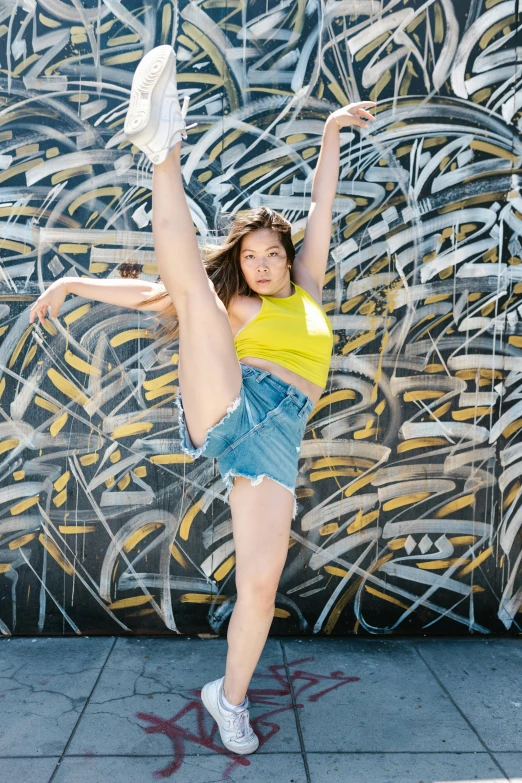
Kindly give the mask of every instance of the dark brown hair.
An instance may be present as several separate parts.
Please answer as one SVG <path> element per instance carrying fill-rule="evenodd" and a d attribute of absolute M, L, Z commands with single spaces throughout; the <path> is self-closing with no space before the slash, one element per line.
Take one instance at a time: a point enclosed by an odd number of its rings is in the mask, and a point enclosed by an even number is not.
<path fill-rule="evenodd" d="M 248 233 L 255 230 L 268 228 L 276 232 L 286 252 L 288 265 L 292 265 L 295 258 L 295 250 L 291 237 L 291 224 L 279 213 L 265 206 L 236 213 L 228 227 L 228 234 L 222 244 L 206 243 L 201 249 L 202 259 L 205 270 L 213 285 L 218 296 L 227 308 L 234 295 L 252 296 L 253 292 L 243 276 L 240 263 L 241 239 Z M 160 338 L 170 341 L 177 340 L 179 333 L 179 325 L 175 305 L 171 304 L 158 314 L 154 313 L 159 322 L 158 330 Z M 138 277 L 141 268 L 139 264 L 127 264 L 120 265 L 120 276 L 125 277 Z M 160 279 L 162 290 L 140 301 L 137 306 L 159 301 L 169 295 Z"/>

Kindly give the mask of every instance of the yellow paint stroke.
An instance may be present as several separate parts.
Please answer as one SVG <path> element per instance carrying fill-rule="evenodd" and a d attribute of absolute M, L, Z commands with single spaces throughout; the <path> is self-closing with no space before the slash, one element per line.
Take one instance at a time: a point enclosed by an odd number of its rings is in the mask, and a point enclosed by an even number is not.
<path fill-rule="evenodd" d="M 276 607 L 275 606 L 273 616 L 276 618 L 280 618 L 285 619 L 291 616 L 289 611 L 282 608 Z"/>
<path fill-rule="evenodd" d="M 37 395 L 34 398 L 34 403 L 40 407 L 45 409 L 53 413 L 57 413 L 60 409 L 59 406 Z"/>
<path fill-rule="evenodd" d="M 36 533 L 30 533 L 22 536 L 9 542 L 9 548 L 12 550 L 19 548 L 25 545 L 36 538 Z"/>
<path fill-rule="evenodd" d="M 378 389 L 378 385 L 382 375 L 382 363 L 384 354 L 389 338 L 389 332 L 386 330 L 383 335 L 380 348 L 378 364 L 375 375 L 375 381 L 370 398 L 370 402 L 375 402 L 377 398 Z"/>
<path fill-rule="evenodd" d="M 90 201 L 96 198 L 100 198 L 104 196 L 113 196 L 117 198 L 121 197 L 123 190 L 120 186 L 109 186 L 105 187 L 102 187 L 91 190 L 83 194 L 76 199 L 69 205 L 68 210 L 69 214 L 73 215 L 76 210 L 85 203 Z"/>
<path fill-rule="evenodd" d="M 154 335 L 150 330 L 142 328 L 137 329 L 133 329 L 122 332 L 114 336 L 110 340 L 110 346 L 117 347 L 133 340 L 142 339 L 153 339 Z"/>
<path fill-rule="evenodd" d="M 435 518 L 441 518 L 451 514 L 456 511 L 474 504 L 475 496 L 474 494 L 469 494 L 449 502 L 440 508 L 435 514 Z"/>
<path fill-rule="evenodd" d="M 453 419 L 457 421 L 464 421 L 469 419 L 473 419 L 491 413 L 491 407 L 487 406 L 475 406 L 477 407 L 466 408 L 461 410 L 453 411 L 452 414 Z"/>
<path fill-rule="evenodd" d="M 120 65 L 138 61 L 143 57 L 143 49 L 137 49 L 104 58 L 102 61 L 102 65 L 111 66 Z"/>
<path fill-rule="evenodd" d="M 32 247 L 28 245 L 22 243 L 7 239 L 0 239 L 0 249 L 11 250 L 16 253 L 25 255 L 32 251 Z"/>
<path fill-rule="evenodd" d="M 430 373 L 436 373 L 444 371 L 444 367 L 442 364 L 438 363 L 432 363 L 425 366 L 425 372 Z"/>
<path fill-rule="evenodd" d="M 82 254 L 86 253 L 90 249 L 90 245 L 85 244 L 71 243 L 61 243 L 58 248 L 58 253 L 77 254 Z"/>
<path fill-rule="evenodd" d="M 473 544 L 477 540 L 478 536 L 468 535 L 464 535 L 460 536 L 454 536 L 447 539 L 455 546 L 462 545 L 466 545 Z"/>
<path fill-rule="evenodd" d="M 323 525 L 319 529 L 319 535 L 324 536 L 329 535 L 338 531 L 339 527 L 338 523 L 334 522 Z"/>
<path fill-rule="evenodd" d="M 476 568 L 483 562 L 493 553 L 494 547 L 492 546 L 487 549 L 482 551 L 471 563 L 463 568 L 457 575 L 458 577 L 466 575 L 472 571 Z"/>
<path fill-rule="evenodd" d="M 7 563 L 0 563 L 0 574 L 8 572 L 11 568 L 12 567 L 11 564 Z"/>
<path fill-rule="evenodd" d="M 149 534 L 163 526 L 163 522 L 151 522 L 144 525 L 129 536 L 122 547 L 125 552 L 129 552 L 141 541 Z"/>
<path fill-rule="evenodd" d="M 377 510 L 369 512 L 366 514 L 362 514 L 362 509 L 360 509 L 357 515 L 355 520 L 347 527 L 346 532 L 349 535 L 362 529 L 379 517 L 379 511 Z"/>
<path fill-rule="evenodd" d="M 369 593 L 386 601 L 402 608 L 406 610 L 410 607 L 402 601 L 370 586 L 365 584 L 365 590 Z"/>
<path fill-rule="evenodd" d="M 522 347 L 522 336 L 516 335 L 512 335 L 511 337 L 510 335 L 508 342 L 512 345 L 516 347 Z"/>
<path fill-rule="evenodd" d="M 128 423 L 115 428 L 111 435 L 112 438 L 117 439 L 123 437 L 150 432 L 154 425 L 152 422 L 135 422 L 131 423 Z"/>
<path fill-rule="evenodd" d="M 332 575 L 341 577 L 342 578 L 347 576 L 349 572 L 345 570 L 335 566 L 327 565 L 325 567 L 324 565 L 324 570 L 328 573 Z"/>
<path fill-rule="evenodd" d="M 414 341 L 418 341 L 429 332 L 444 321 L 449 318 L 453 318 L 453 313 L 451 312 L 433 322 L 420 333 L 415 337 Z M 450 275 L 453 270 L 453 266 L 448 269 Z"/>
<path fill-rule="evenodd" d="M 11 507 L 10 510 L 11 515 L 16 515 L 22 513 L 28 509 L 35 505 L 39 502 L 40 496 L 38 495 L 26 499 Z"/>
<path fill-rule="evenodd" d="M 170 401 L 170 399 L 174 399 L 177 395 L 178 386 L 172 386 L 168 385 L 159 389 L 155 391 L 151 391 L 145 392 L 145 398 L 148 400 L 153 400 L 159 397 L 164 397 L 164 396 L 172 393 L 172 397 L 170 397 L 163 401 L 165 403 Z"/>
<path fill-rule="evenodd" d="M 91 453 L 80 456 L 80 463 L 84 466 L 88 466 L 93 464 L 97 462 L 100 456 L 96 453 Z"/>
<path fill-rule="evenodd" d="M 66 501 L 67 497 L 67 491 L 65 488 L 64 490 L 52 498 L 53 502 L 56 507 L 60 507 Z"/>
<path fill-rule="evenodd" d="M 169 372 L 150 380 L 142 382 L 143 388 L 148 390 L 152 390 L 160 388 L 164 386 L 172 381 L 177 380 L 178 376 L 178 370 L 174 370 L 176 371 Z"/>
<path fill-rule="evenodd" d="M 43 534 L 39 534 L 38 539 L 42 545 L 65 572 L 69 575 L 74 575 L 74 568 L 54 542 Z"/>
<path fill-rule="evenodd" d="M 374 477 L 375 477 L 376 473 L 371 473 L 356 480 L 350 484 L 344 493 L 346 497 L 349 497 L 356 493 L 358 490 L 370 483 Z"/>
<path fill-rule="evenodd" d="M 214 580 L 218 581 L 224 578 L 230 571 L 234 565 L 236 559 L 235 554 L 233 554 L 228 558 L 219 566 L 214 573 Z"/>
<path fill-rule="evenodd" d="M 51 176 L 51 184 L 54 185 L 58 184 L 61 182 L 77 176 L 84 175 L 86 176 L 93 175 L 93 169 L 91 165 L 85 165 L 81 166 L 78 166 L 66 169 Z"/>
<path fill-rule="evenodd" d="M 131 479 L 130 478 L 130 474 L 131 473 L 127 472 L 120 481 L 117 482 L 118 489 L 121 491 L 124 491 L 130 483 Z"/>
<path fill-rule="evenodd" d="M 346 476 L 352 477 L 360 473 L 353 468 L 338 468 L 336 469 L 331 469 L 319 471 L 312 472 L 309 474 L 309 478 L 312 482 L 330 478 L 337 476 L 348 477 Z"/>
<path fill-rule="evenodd" d="M 503 502 L 503 509 L 505 509 L 513 503 L 519 492 L 521 487 L 520 481 L 517 481 L 512 487 L 508 494 L 506 496 Z"/>
<path fill-rule="evenodd" d="M 346 342 L 342 349 L 341 353 L 344 355 L 351 352 L 359 347 L 368 343 L 375 339 L 376 335 L 376 330 L 371 330 L 350 341 Z"/>
<path fill-rule="evenodd" d="M 172 543 L 169 548 L 172 556 L 180 566 L 186 569 L 190 566 L 187 561 L 183 555 L 180 549 L 173 543 Z"/>
<path fill-rule="evenodd" d="M 509 425 L 504 429 L 502 433 L 505 438 L 509 437 L 514 433 L 518 431 L 522 426 L 522 418 L 516 420 Z"/>
<path fill-rule="evenodd" d="M 59 528 L 60 533 L 67 535 L 89 533 L 96 532 L 96 525 L 77 525 L 79 526 L 71 525 L 60 525 Z"/>
<path fill-rule="evenodd" d="M 429 497 L 433 493 L 429 492 L 418 492 L 404 495 L 391 499 L 383 504 L 383 510 L 386 511 L 412 504 L 422 501 Z"/>
<path fill-rule="evenodd" d="M 356 395 L 355 391 L 348 389 L 341 389 L 329 394 L 328 394 L 320 399 L 315 407 L 312 411 L 309 418 L 311 418 L 322 409 L 332 404 L 346 400 L 355 399 Z"/>
<path fill-rule="evenodd" d="M 446 414 L 451 407 L 451 402 L 447 402 L 432 412 L 429 413 L 429 417 L 433 420 L 439 419 Z"/>
<path fill-rule="evenodd" d="M 370 468 L 375 464 L 372 460 L 356 457 L 348 456 L 350 457 L 331 457 L 319 458 L 312 463 L 312 468 L 316 469 L 330 466 L 345 465 L 357 466 L 359 468 Z"/>
<path fill-rule="evenodd" d="M 380 416 L 383 412 L 386 406 L 386 400 L 384 399 L 375 407 L 374 411 L 377 416 Z"/>
<path fill-rule="evenodd" d="M 8 364 L 8 368 L 12 368 L 16 361 L 27 339 L 33 330 L 35 325 L 31 324 L 23 333 L 13 351 Z"/>
<path fill-rule="evenodd" d="M 40 166 L 44 163 L 44 158 L 38 158 L 33 160 L 27 161 L 11 167 L 8 169 L 0 173 L 0 184 L 19 174 L 23 173 Z M 11 115 L 8 120 L 13 119 Z"/>
<path fill-rule="evenodd" d="M 437 560 L 417 562 L 416 565 L 418 568 L 426 570 L 436 570 L 445 569 L 451 566 L 464 564 L 469 562 L 470 558 L 459 557 L 442 560 Z"/>
<path fill-rule="evenodd" d="M 149 458 L 153 464 L 176 464 L 191 463 L 194 461 L 193 458 L 188 455 L 182 454 L 163 454 L 159 455 L 154 455 Z"/>
<path fill-rule="evenodd" d="M 364 439 L 374 436 L 378 436 L 379 428 L 366 428 L 366 429 L 354 431 L 353 436 L 355 440 Z"/>
<path fill-rule="evenodd" d="M 403 537 L 388 541 L 387 546 L 390 550 L 395 551 L 404 548 L 407 541 L 407 537 Z"/>
<path fill-rule="evenodd" d="M 443 396 L 446 392 L 442 391 L 430 390 L 414 390 L 416 391 L 404 392 L 404 402 L 417 401 L 422 401 L 428 399 L 438 399 Z"/>
<path fill-rule="evenodd" d="M 362 581 L 362 577 L 358 577 L 354 582 L 339 599 L 332 609 L 329 617 L 324 627 L 325 633 L 331 634 L 342 612 L 348 603 L 358 590 Z M 390 560 L 395 555 L 387 552 L 383 557 L 378 559 L 368 570 L 368 573 L 371 574 L 378 570 L 382 565 Z"/>
<path fill-rule="evenodd" d="M 258 166 L 246 174 L 240 177 L 240 187 L 244 187 L 253 181 L 264 176 L 270 172 L 292 164 L 294 162 L 290 156 L 285 155 Z"/>
<path fill-rule="evenodd" d="M 221 604 L 228 600 L 230 596 L 222 594 L 218 595 L 194 593 L 189 593 L 180 595 L 180 602 L 183 603 L 210 604 Z"/>
<path fill-rule="evenodd" d="M 49 378 L 55 387 L 65 395 L 78 403 L 78 404 L 83 406 L 87 404 L 89 400 L 87 396 L 71 382 L 53 368 L 51 368 L 46 372 Z"/>
<path fill-rule="evenodd" d="M 179 534 L 182 539 L 186 541 L 189 537 L 190 531 L 191 526 L 194 519 L 198 512 L 203 508 L 204 498 L 200 498 L 187 512 L 184 517 L 180 525 L 179 530 Z"/>
<path fill-rule="evenodd" d="M 419 448 L 423 448 L 442 445 L 447 445 L 447 441 L 445 439 L 437 437 L 427 437 L 425 438 L 415 438 L 399 443 L 397 447 L 397 453 L 402 453 Z"/>
<path fill-rule="evenodd" d="M 38 344 L 34 343 L 28 351 L 26 355 L 22 364 L 21 371 L 23 371 L 30 363 L 34 357 L 36 353 L 38 348 Z M 0 330 L 0 337 L 2 333 L 2 330 Z"/>
<path fill-rule="evenodd" d="M 14 480 L 17 481 L 21 480 L 25 478 L 26 474 L 25 470 L 20 470 L 18 471 L 14 471 L 12 475 L 13 475 Z"/>
<path fill-rule="evenodd" d="M 65 353 L 64 356 L 65 361 L 71 366 L 81 372 L 91 375 L 101 375 L 101 369 L 94 367 L 89 363 L 72 353 L 72 351 L 68 349 Z"/>
<path fill-rule="evenodd" d="M 136 468 L 132 471 L 136 477 L 142 478 L 146 476 L 147 474 L 147 466 L 143 465 Z"/>
<path fill-rule="evenodd" d="M 69 417 L 67 412 L 65 412 L 55 420 L 50 426 L 49 430 L 52 437 L 56 437 L 56 436 L 60 431 L 66 423 Z"/>
<path fill-rule="evenodd" d="M 63 319 L 65 324 L 68 326 L 84 316 L 91 308 L 92 306 L 89 302 L 77 308 L 66 315 L 65 315 Z"/>
<path fill-rule="evenodd" d="M 0 454 L 4 453 L 18 446 L 20 442 L 20 440 L 16 438 L 12 438 L 0 441 Z"/>
<path fill-rule="evenodd" d="M 145 595 L 136 596 L 117 600 L 108 605 L 107 608 L 111 610 L 139 606 L 149 602 L 151 600 L 149 596 Z"/>
<path fill-rule="evenodd" d="M 109 459 L 112 464 L 114 464 L 121 460 L 121 450 L 118 448 L 113 452 L 109 455 Z"/>

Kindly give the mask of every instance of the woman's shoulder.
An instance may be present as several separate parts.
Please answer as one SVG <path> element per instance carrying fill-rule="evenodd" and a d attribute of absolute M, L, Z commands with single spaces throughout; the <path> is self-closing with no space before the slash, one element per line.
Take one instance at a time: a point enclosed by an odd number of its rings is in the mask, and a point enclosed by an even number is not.
<path fill-rule="evenodd" d="M 261 305 L 261 297 L 257 295 L 250 296 L 235 294 L 231 298 L 227 307 L 228 315 L 232 325 L 236 324 L 241 325 L 250 320 L 258 313 Z"/>

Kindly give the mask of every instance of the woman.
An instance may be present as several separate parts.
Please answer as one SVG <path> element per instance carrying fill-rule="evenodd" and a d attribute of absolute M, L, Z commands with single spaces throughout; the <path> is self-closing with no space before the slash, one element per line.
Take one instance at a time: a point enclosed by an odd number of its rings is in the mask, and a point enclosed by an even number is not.
<path fill-rule="evenodd" d="M 236 217 L 223 246 L 207 246 L 202 261 L 183 187 L 180 163 L 180 143 L 186 136 L 187 97 L 180 110 L 176 86 L 175 54 L 171 46 L 160 46 L 147 53 L 135 72 L 124 130 L 129 140 L 154 162 L 152 197 L 154 244 L 162 283 L 65 278 L 52 284 L 31 308 L 31 318 L 44 318 L 49 304 L 55 317 L 67 292 L 134 308 L 162 310 L 164 328 L 169 314 L 175 316 L 179 334 L 179 387 L 177 401 L 182 449 L 187 455 L 216 457 L 231 509 L 236 561 L 236 600 L 227 631 L 228 645 L 225 676 L 203 686 L 202 701 L 216 721 L 226 748 L 245 755 L 256 750 L 260 742 L 249 724 L 247 689 L 266 640 L 274 614 L 276 591 L 287 554 L 291 522 L 295 514 L 295 487 L 300 443 L 309 416 L 326 386 L 333 339 L 330 323 L 321 306 L 323 283 L 331 236 L 332 210 L 339 170 L 339 130 L 347 126 L 367 127 L 374 118 L 365 108 L 376 105 L 370 101 L 351 104 L 332 113 L 327 120 L 312 189 L 312 201 L 303 245 L 296 259 L 289 222 L 269 208 L 249 210 Z"/>

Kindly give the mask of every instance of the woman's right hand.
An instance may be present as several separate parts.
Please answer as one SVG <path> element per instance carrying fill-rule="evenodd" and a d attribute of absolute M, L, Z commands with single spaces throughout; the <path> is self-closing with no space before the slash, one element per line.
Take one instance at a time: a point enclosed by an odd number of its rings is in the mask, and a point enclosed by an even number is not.
<path fill-rule="evenodd" d="M 46 309 L 50 306 L 51 309 L 49 314 L 51 318 L 56 318 L 61 307 L 64 302 L 67 294 L 65 279 L 61 278 L 52 283 L 40 297 L 35 301 L 30 310 L 29 322 L 32 323 L 38 316 L 40 323 L 44 324 L 44 319 L 48 314 Z"/>

